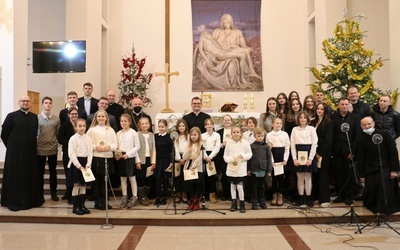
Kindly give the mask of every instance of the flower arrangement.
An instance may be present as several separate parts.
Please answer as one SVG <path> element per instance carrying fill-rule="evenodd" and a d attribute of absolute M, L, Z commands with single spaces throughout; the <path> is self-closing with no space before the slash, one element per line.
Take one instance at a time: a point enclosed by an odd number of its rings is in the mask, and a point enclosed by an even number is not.
<path fill-rule="evenodd" d="M 147 74 L 143 74 L 143 68 L 146 62 L 146 58 L 138 59 L 136 57 L 134 46 L 132 46 L 132 52 L 129 56 L 122 59 L 124 68 L 121 72 L 121 79 L 117 86 L 120 92 L 119 96 L 121 100 L 123 100 L 125 104 L 129 104 L 133 97 L 138 97 L 142 98 L 144 107 L 151 106 L 152 102 L 150 98 L 147 95 L 148 86 L 153 76 L 151 73 Z"/>

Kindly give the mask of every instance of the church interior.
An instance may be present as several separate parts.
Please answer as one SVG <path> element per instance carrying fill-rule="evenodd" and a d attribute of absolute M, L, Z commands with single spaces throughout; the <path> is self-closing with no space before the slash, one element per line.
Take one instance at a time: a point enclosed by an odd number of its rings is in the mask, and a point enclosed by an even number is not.
<path fill-rule="evenodd" d="M 142 1 L 120 0 L 1 0 L 0 5 L 0 56 L 0 118 L 2 124 L 7 114 L 18 109 L 18 98 L 28 92 L 32 100 L 32 111 L 40 112 L 40 100 L 45 96 L 52 96 L 54 113 L 66 107 L 68 91 L 76 91 L 81 97 L 83 82 L 93 83 L 93 97 L 100 98 L 110 89 L 119 93 L 117 84 L 121 79 L 123 60 L 135 49 L 136 57 L 147 59 L 142 72 L 154 74 L 148 87 L 147 95 L 153 102 L 143 110 L 153 118 L 153 126 L 161 119 L 172 121 L 191 111 L 190 103 L 193 96 L 204 96 L 210 99 L 203 111 L 218 117 L 222 117 L 221 107 L 227 103 L 237 103 L 232 116 L 246 117 L 257 116 L 264 112 L 267 99 L 280 93 L 296 90 L 301 97 L 311 94 L 310 85 L 315 79 L 308 69 L 328 62 L 322 49 L 322 41 L 332 36 L 336 23 L 345 16 L 352 17 L 362 14 L 361 28 L 366 31 L 365 43 L 383 62 L 383 66 L 373 74 L 375 87 L 385 90 L 396 90 L 400 84 L 400 32 L 398 28 L 400 5 L 398 0 L 261 0 L 260 15 L 260 35 L 262 58 L 262 73 L 263 91 L 244 90 L 234 91 L 192 91 L 193 63 L 193 35 L 191 2 L 196 0 L 150 0 Z M 204 202 L 203 209 L 187 213 L 187 204 L 179 203 L 175 205 L 171 198 L 165 206 L 137 206 L 131 209 L 121 208 L 118 203 L 121 195 L 120 188 L 108 192 L 112 209 L 105 211 L 94 210 L 90 215 L 78 216 L 70 212 L 72 207 L 63 200 L 53 202 L 50 198 L 48 174 L 46 169 L 45 192 L 45 202 L 41 207 L 15 212 L 10 211 L 5 207 L 0 207 L 0 249 L 159 249 L 280 249 L 351 249 L 357 247 L 379 249 L 398 249 L 400 225 L 400 212 L 382 217 L 386 223 L 363 226 L 376 219 L 376 215 L 364 207 L 362 201 L 355 201 L 353 205 L 333 204 L 329 207 L 297 208 L 287 199 L 281 207 L 267 205 L 267 209 L 251 210 L 251 205 L 246 203 L 247 213 L 229 212 L 230 202 L 220 200 L 216 203 Z M 33 73 L 32 51 L 34 41 L 86 40 L 86 72 L 72 73 Z M 58 155 L 59 196 L 65 190 L 60 148 Z M 0 186 L 2 177 L 6 147 L 0 141 Z M 167 84 L 164 75 L 166 71 L 179 73 L 171 75 Z M 94 208 L 94 202 L 87 201 L 87 208 Z M 169 48 L 166 47 L 166 33 L 169 37 Z M 398 101 L 394 109 L 400 110 Z M 169 14 L 169 22 L 164 18 Z M 164 65 L 169 62 L 169 69 Z"/>

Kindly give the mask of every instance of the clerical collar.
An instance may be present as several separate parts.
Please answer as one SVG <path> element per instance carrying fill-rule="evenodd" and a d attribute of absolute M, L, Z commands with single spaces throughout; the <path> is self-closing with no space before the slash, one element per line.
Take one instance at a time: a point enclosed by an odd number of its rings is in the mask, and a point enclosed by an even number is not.
<path fill-rule="evenodd" d="M 29 110 L 26 111 L 22 109 L 20 109 L 23 113 L 28 114 L 29 112 Z"/>

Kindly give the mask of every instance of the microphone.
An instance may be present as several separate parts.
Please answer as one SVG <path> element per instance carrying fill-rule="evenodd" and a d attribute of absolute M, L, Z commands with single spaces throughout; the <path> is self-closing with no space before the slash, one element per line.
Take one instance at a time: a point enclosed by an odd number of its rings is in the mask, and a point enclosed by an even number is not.
<path fill-rule="evenodd" d="M 381 144 L 383 140 L 383 138 L 381 134 L 375 134 L 372 136 L 372 140 L 374 144 Z"/>
<path fill-rule="evenodd" d="M 176 131 L 172 131 L 174 132 L 171 132 L 170 137 L 174 142 L 179 136 L 179 135 Z"/>
<path fill-rule="evenodd" d="M 347 123 L 343 123 L 341 126 L 341 131 L 344 132 L 348 132 L 350 129 L 350 125 Z"/>

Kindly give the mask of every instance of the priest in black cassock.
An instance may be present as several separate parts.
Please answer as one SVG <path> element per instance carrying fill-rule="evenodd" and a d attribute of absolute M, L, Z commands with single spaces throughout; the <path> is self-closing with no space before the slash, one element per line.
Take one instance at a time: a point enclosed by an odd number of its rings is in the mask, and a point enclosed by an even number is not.
<path fill-rule="evenodd" d="M 1 198 L 1 205 L 13 211 L 28 209 L 42 205 L 42 200 L 39 173 L 39 169 L 37 165 L 37 144 L 38 122 L 38 116 L 28 111 L 31 106 L 31 99 L 27 96 L 22 96 L 19 100 L 20 110 L 8 114 L 2 126 L 1 137 L 7 150 L 5 158 Z"/>
<path fill-rule="evenodd" d="M 364 206 L 372 212 L 374 213 L 391 214 L 400 211 L 400 202 L 398 180 L 397 180 L 399 168 L 399 160 L 395 142 L 394 140 L 387 131 L 375 129 L 375 124 L 372 118 L 368 116 L 361 120 L 361 125 L 363 132 L 360 142 L 359 149 L 357 157 L 361 180 L 362 183 L 365 183 L 364 202 Z M 382 163 L 382 175 L 381 174 L 379 159 L 379 151 L 380 151 Z M 382 177 L 383 175 L 383 184 L 382 181 Z"/>

